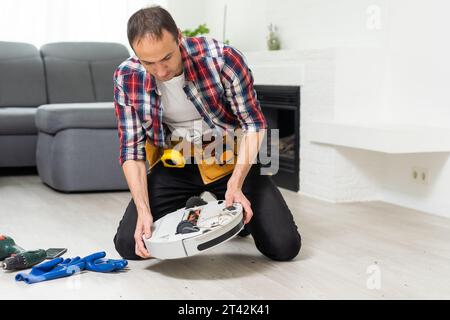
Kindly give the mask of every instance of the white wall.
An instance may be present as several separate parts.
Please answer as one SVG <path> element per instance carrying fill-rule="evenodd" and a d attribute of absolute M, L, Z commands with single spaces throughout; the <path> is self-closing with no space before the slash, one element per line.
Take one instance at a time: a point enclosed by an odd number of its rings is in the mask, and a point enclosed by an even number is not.
<path fill-rule="evenodd" d="M 419 1 L 396 0 L 391 3 L 389 9 L 390 28 L 389 28 L 387 49 L 391 60 L 392 84 L 392 91 L 391 102 L 394 119 L 398 121 L 446 126 L 450 126 L 450 100 L 448 94 L 448 85 L 450 73 L 450 41 L 448 41 L 448 33 L 450 29 L 450 21 L 447 16 L 450 11 L 450 2 L 445 0 Z"/>
<path fill-rule="evenodd" d="M 299 49 L 320 48 L 340 46 L 379 46 L 383 36 L 380 31 L 366 28 L 367 20 L 367 8 L 371 5 L 382 5 L 388 0 L 342 0 L 338 1 L 324 0 L 282 0 L 278 1 L 258 0 L 217 0 L 206 2 L 206 13 L 207 21 L 212 25 L 212 35 L 222 35 L 222 10 L 226 3 L 228 7 L 228 16 L 227 33 L 232 44 L 244 51 L 262 50 L 266 49 L 266 37 L 268 33 L 267 25 L 272 22 L 278 26 L 283 49 Z"/>
<path fill-rule="evenodd" d="M 450 43 L 448 39 L 450 2 L 443 0 L 422 1 L 418 0 L 307 0 L 253 1 L 222 0 L 205 2 L 206 21 L 211 28 L 213 37 L 222 38 L 222 8 L 226 2 L 228 6 L 228 21 L 227 36 L 233 45 L 245 52 L 264 50 L 268 23 L 273 22 L 279 27 L 283 50 L 305 50 L 335 48 L 335 60 L 329 67 L 328 75 L 334 82 L 334 93 L 321 100 L 319 94 L 312 94 L 303 101 L 303 107 L 309 103 L 302 120 L 321 119 L 330 119 L 360 122 L 384 122 L 422 124 L 448 127 L 450 123 L 450 100 L 447 87 L 450 71 Z M 343 148 L 335 148 L 310 144 L 305 138 L 308 132 L 304 132 L 302 139 L 302 169 L 301 190 L 307 194 L 334 201 L 383 200 L 404 206 L 450 217 L 450 199 L 447 195 L 450 185 L 450 165 L 448 153 L 430 154 L 389 155 L 373 152 Z M 429 171 L 430 181 L 428 185 L 416 185 L 410 179 L 412 166 L 426 167 Z M 305 78 L 314 70 L 308 69 Z M 323 172 L 327 172 L 327 178 L 323 178 Z"/>
<path fill-rule="evenodd" d="M 195 29 L 201 24 L 206 22 L 205 18 L 206 12 L 205 14 L 205 1 L 203 0 L 187 1 L 179 0 L 166 0 L 166 5 L 164 6 L 171 14 L 175 21 L 177 25 L 181 30 L 190 29 Z"/>
<path fill-rule="evenodd" d="M 238 48 L 242 51 L 249 49 L 256 50 L 263 50 L 266 32 L 266 26 L 267 7 L 268 1 L 250 0 L 241 1 L 237 0 L 215 0 L 213 1 L 205 1 L 206 15 L 206 21 L 211 28 L 211 35 L 223 41 L 224 25 L 224 7 L 227 6 L 227 14 L 225 35 L 226 39 L 230 40 L 230 43 Z"/>
<path fill-rule="evenodd" d="M 389 64 L 391 87 L 389 94 L 389 103 L 393 122 L 412 123 L 450 127 L 450 100 L 447 89 L 450 73 L 450 45 L 447 34 L 450 29 L 450 22 L 448 18 L 450 3 L 444 0 L 420 1 L 414 1 L 397 0 L 389 2 L 389 29 L 387 33 L 387 39 L 386 50 L 390 59 Z M 450 188 L 450 164 L 448 152 L 439 154 L 414 154 L 399 156 L 388 156 L 387 161 L 387 172 L 383 190 L 383 199 L 387 201 L 450 217 L 450 198 L 447 193 Z M 412 166 L 428 168 L 430 181 L 428 185 L 415 184 L 410 181 L 411 171 Z"/>
<path fill-rule="evenodd" d="M 397 156 L 387 155 L 386 173 L 383 183 L 383 200 L 424 211 L 444 216 L 450 217 L 449 209 L 450 207 L 449 191 L 450 185 L 450 162 L 448 153 L 438 153 L 434 154 L 413 154 Z M 428 184 L 414 183 L 411 178 L 411 167 L 427 168 L 428 172 L 429 180 Z"/>
<path fill-rule="evenodd" d="M 0 7 L 0 41 L 11 41 L 31 43 L 38 47 L 46 43 L 62 41 L 93 41 L 118 42 L 127 45 L 126 25 L 129 18 L 136 10 L 151 4 L 165 4 L 165 0 L 95 0 L 89 1 L 67 0 L 2 0 Z"/>

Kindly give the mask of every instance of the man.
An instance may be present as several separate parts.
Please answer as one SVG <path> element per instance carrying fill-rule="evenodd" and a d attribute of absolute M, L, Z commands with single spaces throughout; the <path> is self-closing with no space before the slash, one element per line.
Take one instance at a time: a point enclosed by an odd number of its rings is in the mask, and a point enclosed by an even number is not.
<path fill-rule="evenodd" d="M 114 241 L 117 250 L 122 257 L 129 259 L 151 258 L 151 253 L 147 252 L 142 237 L 150 238 L 152 223 L 167 214 L 185 206 L 186 200 L 205 191 L 211 192 L 219 199 L 225 199 L 228 206 L 237 201 L 243 205 L 245 229 L 253 236 L 257 249 L 271 259 L 283 261 L 290 260 L 297 256 L 301 246 L 301 239 L 291 213 L 279 191 L 269 176 L 259 175 L 259 164 L 252 164 L 257 156 L 266 124 L 254 91 L 252 75 L 240 52 L 213 39 L 202 37 L 184 38 L 169 13 L 158 5 L 137 11 L 128 21 L 128 40 L 136 55 L 128 59 L 119 66 L 114 75 L 115 104 L 120 143 L 120 160 L 132 197 L 117 231 Z M 237 159 L 232 164 L 204 163 L 187 164 L 181 168 L 168 167 L 160 160 L 161 152 L 172 147 L 168 141 L 175 131 L 190 132 L 197 126 L 202 133 L 221 133 L 235 129 L 241 129 L 243 134 L 237 153 Z M 145 159 L 149 160 L 151 171 L 147 174 Z M 201 143 L 201 149 L 208 145 Z"/>

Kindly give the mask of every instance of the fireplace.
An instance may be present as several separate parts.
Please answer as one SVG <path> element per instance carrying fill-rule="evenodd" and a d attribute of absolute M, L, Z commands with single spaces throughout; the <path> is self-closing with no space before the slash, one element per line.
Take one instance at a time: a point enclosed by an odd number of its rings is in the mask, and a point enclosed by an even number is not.
<path fill-rule="evenodd" d="M 278 171 L 272 174 L 273 181 L 280 187 L 295 191 L 299 191 L 300 134 L 300 86 L 263 85 L 254 85 L 262 111 L 266 118 L 268 126 L 268 130 L 265 141 L 262 143 L 267 143 L 268 149 L 268 155 L 270 156 L 270 147 L 271 143 L 275 148 L 279 148 L 279 155 L 278 159 L 271 159 L 271 162 L 262 164 L 262 166 L 268 168 L 273 164 L 273 161 L 278 161 Z M 279 137 L 278 141 L 272 141 L 270 131 L 274 129 L 279 129 Z"/>

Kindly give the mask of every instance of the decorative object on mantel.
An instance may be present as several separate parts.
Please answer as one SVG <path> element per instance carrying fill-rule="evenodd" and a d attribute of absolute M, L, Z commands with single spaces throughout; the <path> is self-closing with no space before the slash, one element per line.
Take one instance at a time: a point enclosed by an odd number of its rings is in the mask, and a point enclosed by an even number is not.
<path fill-rule="evenodd" d="M 210 31 L 206 24 L 201 24 L 194 30 L 186 29 L 182 31 L 182 35 L 188 37 L 195 37 L 193 36 L 208 34 Z"/>
<path fill-rule="evenodd" d="M 278 29 L 275 25 L 271 23 L 268 27 L 269 31 L 268 39 L 267 42 L 268 50 L 280 50 L 281 46 L 280 41 L 278 35 Z"/>

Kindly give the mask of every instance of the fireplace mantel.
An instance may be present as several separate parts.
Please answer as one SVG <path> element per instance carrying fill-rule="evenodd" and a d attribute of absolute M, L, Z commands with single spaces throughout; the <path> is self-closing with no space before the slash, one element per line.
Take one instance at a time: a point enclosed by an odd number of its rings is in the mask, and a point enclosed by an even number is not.
<path fill-rule="evenodd" d="M 300 86 L 304 83 L 305 65 L 303 61 L 305 54 L 300 51 L 293 51 L 281 50 L 279 51 L 266 51 L 248 52 L 244 53 L 255 80 L 255 84 L 260 85 L 291 85 Z"/>

